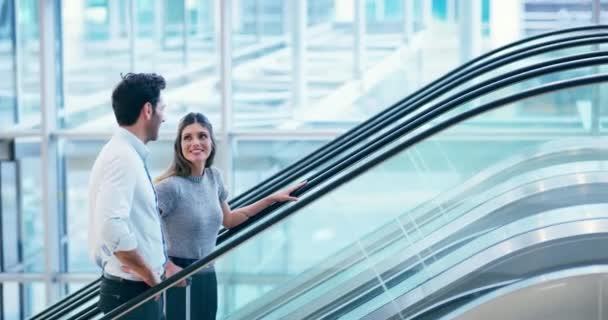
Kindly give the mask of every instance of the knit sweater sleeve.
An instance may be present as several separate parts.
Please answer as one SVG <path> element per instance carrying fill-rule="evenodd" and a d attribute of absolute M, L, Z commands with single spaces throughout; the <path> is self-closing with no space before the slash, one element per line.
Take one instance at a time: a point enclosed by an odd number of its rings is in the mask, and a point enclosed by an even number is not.
<path fill-rule="evenodd" d="M 175 209 L 179 195 L 177 181 L 171 177 L 169 177 L 156 185 L 156 189 L 158 200 L 158 206 L 162 217 L 172 214 Z"/>
<path fill-rule="evenodd" d="M 223 202 L 227 200 L 228 196 L 228 192 L 224 184 L 221 173 L 220 172 L 217 168 L 213 167 L 212 170 L 214 177 L 215 180 L 217 181 L 218 195 L 220 202 Z"/>

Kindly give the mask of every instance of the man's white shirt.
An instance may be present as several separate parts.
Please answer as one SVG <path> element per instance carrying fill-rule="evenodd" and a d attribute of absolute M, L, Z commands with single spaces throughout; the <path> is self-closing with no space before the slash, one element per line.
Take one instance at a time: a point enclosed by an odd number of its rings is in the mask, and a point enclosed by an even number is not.
<path fill-rule="evenodd" d="M 166 260 L 160 217 L 158 212 L 154 188 L 145 167 L 145 163 L 148 151 L 144 143 L 138 138 L 126 129 L 119 128 L 108 143 L 103 147 L 94 164 L 91 173 L 89 187 L 89 252 L 90 256 L 106 273 L 126 279 L 139 280 L 132 275 L 121 270 L 121 263 L 113 253 L 119 251 L 128 251 L 136 249 L 148 265 L 161 276 Z"/>

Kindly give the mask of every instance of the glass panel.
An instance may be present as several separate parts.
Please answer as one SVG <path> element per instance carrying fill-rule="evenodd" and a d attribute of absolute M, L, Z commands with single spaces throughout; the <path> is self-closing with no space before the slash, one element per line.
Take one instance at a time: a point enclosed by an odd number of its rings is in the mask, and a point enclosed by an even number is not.
<path fill-rule="evenodd" d="M 508 72 L 531 66 L 545 61 L 587 53 L 600 49 L 606 49 L 607 45 L 602 45 L 594 46 L 589 45 L 552 51 L 506 64 L 502 64 L 494 67 L 491 71 L 478 76 L 471 80 L 467 81 L 456 81 L 451 84 L 459 84 L 433 100 L 433 103 L 421 108 L 414 112 L 410 112 L 406 119 L 421 111 L 428 110 L 433 104 L 453 100 L 456 93 L 457 97 L 462 96 L 462 90 L 468 89 L 490 79 L 500 76 L 500 80 L 504 79 L 503 75 Z M 564 114 L 572 119 L 582 110 L 586 110 L 588 103 L 592 100 L 590 95 L 585 94 L 568 101 L 562 99 L 556 104 L 546 104 L 546 109 L 542 110 L 539 114 L 532 116 L 539 118 L 553 126 L 560 124 L 567 125 L 572 125 L 562 123 Z M 516 92 L 513 90 L 521 90 L 539 82 L 545 82 L 552 79 L 588 74 L 591 71 L 595 72 L 593 68 L 589 68 L 555 74 L 518 84 L 517 86 L 512 86 L 507 90 L 500 91 L 492 95 L 491 100 L 498 94 L 505 92 Z M 554 40 L 581 34 L 571 34 L 567 35 L 555 36 L 525 44 L 525 47 Z M 511 115 L 513 121 L 519 121 L 523 124 L 530 123 L 528 119 L 521 117 L 517 112 Z M 568 108 L 568 104 L 576 104 L 581 107 L 573 108 Z M 509 57 L 513 49 L 502 54 Z M 520 49 L 524 47 L 521 45 L 516 48 Z M 491 84 L 497 82 L 495 79 Z"/>
<path fill-rule="evenodd" d="M 236 142 L 236 148 L 233 159 L 234 173 L 234 185 L 230 193 L 234 196 L 238 195 L 285 168 L 296 161 L 325 144 L 328 141 L 267 141 L 260 141 L 242 140 Z"/>
<path fill-rule="evenodd" d="M 89 201 L 87 193 L 89 174 L 95 159 L 103 144 L 102 142 L 66 142 L 64 146 L 66 166 L 67 209 L 68 235 L 68 270 L 71 272 L 96 272 L 98 269 L 89 258 L 88 251 L 88 205 Z"/>
<path fill-rule="evenodd" d="M 524 34 L 535 34 L 559 29 L 563 26 L 572 26 L 587 25 L 592 23 L 592 0 L 583 0 L 581 1 L 566 2 L 550 1 L 524 1 L 523 6 L 523 13 Z"/>
<path fill-rule="evenodd" d="M 495 69 L 484 75 L 476 78 L 472 81 L 462 84 L 451 91 L 451 94 L 463 89 L 506 73 L 519 69 L 531 66 L 539 63 L 566 57 L 577 55 L 607 48 L 607 44 L 598 46 L 583 46 L 555 51 L 529 58 Z M 576 98 L 567 102 L 562 100 L 554 105 L 547 105 L 547 109 L 535 116 L 544 118 L 549 121 L 560 121 L 561 116 L 566 115 L 571 116 L 575 115 L 579 112 L 579 108 L 568 108 L 569 104 L 578 103 Z M 581 76 L 595 72 L 596 69 L 591 68 L 581 69 L 557 73 L 542 77 L 539 77 L 534 80 L 524 82 L 510 88 L 509 90 L 522 90 L 536 84 L 558 79 L 576 76 Z M 584 95 L 579 97 L 589 100 L 590 95 Z M 526 118 L 520 118 L 519 121 L 526 122 Z M 514 117 L 519 117 L 515 114 Z"/>
<path fill-rule="evenodd" d="M 505 132 L 526 130 L 534 133 L 547 132 L 555 133 L 561 130 L 567 130 L 572 132 L 592 130 L 593 126 L 591 107 L 596 104 L 593 99 L 592 89 L 582 89 L 573 94 L 569 93 L 565 94 L 559 93 L 549 96 L 536 98 L 535 103 L 539 104 L 538 108 L 530 110 L 519 110 L 519 107 L 497 113 L 497 117 L 492 119 L 487 117 L 472 121 L 473 127 L 463 125 L 459 130 L 466 130 L 468 134 L 474 134 L 478 131 L 487 128 L 499 127 Z M 360 148 L 373 139 L 386 136 L 389 131 L 399 128 L 421 112 L 429 111 L 431 107 L 438 106 L 440 102 L 451 101 L 463 95 L 457 91 L 466 89 L 505 72 L 531 65 L 538 62 L 537 58 L 530 58 L 517 63 L 513 66 L 505 66 L 497 71 L 465 83 L 413 111 L 393 123 L 364 136 L 364 141 L 357 144 L 352 148 Z M 466 104 L 461 108 L 469 108 L 476 104 L 488 102 L 510 94 L 516 93 L 528 88 L 550 82 L 598 72 L 602 69 L 591 67 L 559 72 L 513 84 L 476 100 Z M 244 176 L 238 177 L 241 164 L 237 156 L 235 163 L 236 172 L 235 177 L 237 186 L 242 184 L 242 179 L 251 179 Z M 581 49 L 576 49 L 577 52 L 566 50 L 555 53 L 556 57 L 563 57 L 577 53 Z M 334 161 L 338 161 L 341 157 L 335 156 L 318 168 L 331 167 Z M 259 166 L 257 161 L 250 161 L 241 163 L 248 166 L 254 163 Z M 459 113 L 461 109 L 447 114 Z M 246 189 L 237 189 L 237 194 Z M 593 48 L 585 47 L 586 51 Z M 495 84 L 496 80 L 489 83 Z M 512 126 L 504 126 L 508 123 Z M 261 181 L 261 178 L 253 181 Z M 248 183 L 242 186 L 252 185 Z"/>
<path fill-rule="evenodd" d="M 45 284 L 41 283 L 27 283 L 23 285 L 24 289 L 24 301 L 21 302 L 24 304 L 24 314 L 26 319 L 31 317 L 40 312 L 46 307 L 46 299 Z"/>
<path fill-rule="evenodd" d="M 87 191 L 90 171 L 97 156 L 102 147 L 107 141 L 65 141 L 66 177 L 67 199 L 68 243 L 68 271 L 73 272 L 98 272 L 99 270 L 89 258 L 87 241 L 88 219 L 88 200 Z M 161 141 L 148 144 L 150 152 L 149 159 L 150 172 L 153 177 L 160 175 L 169 165 L 171 157 L 172 141 Z"/>
<path fill-rule="evenodd" d="M 490 120 L 481 119 L 476 123 L 480 126 L 500 126 L 507 120 L 513 124 L 518 123 L 522 128 L 527 127 L 531 130 L 557 130 L 561 129 L 574 130 L 588 130 L 592 127 L 591 120 L 591 107 L 599 103 L 594 92 L 590 90 L 577 92 L 580 95 L 567 95 L 557 94 L 545 99 L 539 98 L 537 103 L 543 103 L 543 108 L 534 109 L 538 113 L 528 112 L 513 112 L 509 114 L 505 111 L 497 118 L 487 123 L 482 122 Z M 463 82 L 430 102 L 409 113 L 394 124 L 374 133 L 375 135 L 382 136 L 389 130 L 399 126 L 418 114 L 462 96 L 462 90 L 469 89 L 495 77 L 500 77 L 499 80 L 503 80 L 505 73 L 531 66 L 538 63 L 552 59 L 562 58 L 597 50 L 591 46 L 584 46 L 579 48 L 561 50 L 526 59 L 497 68 L 486 74 L 477 77 L 470 81 Z M 597 67 L 589 67 L 554 73 L 517 83 L 500 90 L 496 89 L 490 94 L 473 103 L 487 102 L 509 93 L 511 94 L 539 84 L 560 79 L 565 79 L 597 72 Z M 496 84 L 498 80 L 493 80 L 483 85 Z M 606 47 L 603 44 L 600 48 Z"/>
<path fill-rule="evenodd" d="M 218 80 L 218 75 L 214 26 L 214 12 L 213 1 L 209 0 L 197 1 L 157 1 L 139 0 L 138 5 L 138 28 L 137 39 L 138 43 L 148 44 L 152 50 L 136 50 L 138 64 L 137 68 L 141 70 L 155 70 L 164 76 L 167 81 L 167 89 L 164 94 L 170 106 L 167 110 L 167 124 L 163 125 L 163 129 L 173 133 L 177 127 L 178 120 L 186 113 L 192 111 L 203 112 L 208 115 L 218 130 L 221 123 L 218 118 L 219 114 L 219 96 L 216 84 Z"/>
<path fill-rule="evenodd" d="M 26 127 L 34 127 L 40 124 L 40 90 L 41 92 L 40 78 L 39 47 L 40 49 L 39 34 L 38 0 L 24 0 L 22 1 L 14 1 L 17 5 L 18 19 L 17 17 L 18 25 L 17 29 L 18 37 L 18 46 L 19 94 L 19 123 Z"/>
<path fill-rule="evenodd" d="M 181 116 L 190 111 L 213 112 L 211 119 L 218 126 L 222 123 L 217 119 L 219 99 L 217 88 L 217 70 L 212 1 L 159 1 L 141 0 L 127 1 L 110 0 L 106 1 L 84 1 L 78 6 L 63 1 L 63 29 L 66 103 L 65 110 L 66 120 L 65 127 L 74 128 L 86 123 L 86 129 L 107 129 L 115 127 L 115 119 L 109 106 L 113 86 L 120 81 L 120 73 L 135 72 L 154 72 L 163 75 L 167 83 L 167 88 L 163 93 L 169 105 L 167 112 L 167 121 L 162 130 L 174 131 Z"/>
<path fill-rule="evenodd" d="M 15 282 L 3 282 L 1 286 L 2 287 L 3 309 L 3 313 L 4 319 L 20 319 L 20 309 L 21 304 L 19 284 Z"/>
<path fill-rule="evenodd" d="M 114 121 L 100 124 L 96 120 L 106 115 L 110 118 L 112 110 L 110 106 L 110 97 L 112 86 L 120 80 L 120 74 L 131 71 L 129 42 L 128 7 L 129 1 L 107 0 L 109 1 L 79 1 L 77 4 L 63 1 L 61 11 L 62 25 L 64 80 L 65 100 L 63 124 L 68 127 L 73 127 L 83 123 L 87 123 L 87 127 L 96 128 L 104 124 L 113 125 Z"/>
<path fill-rule="evenodd" d="M 1 206 L 0 211 L 2 214 L 1 218 L 2 232 L 2 260 L 3 262 L 2 271 L 7 272 L 17 272 L 20 267 L 20 248 L 19 244 L 20 240 L 19 229 L 19 207 L 18 205 L 19 199 L 17 173 L 17 164 L 14 162 L 0 161 L 0 176 Z"/>
<path fill-rule="evenodd" d="M 40 141 L 22 139 L 16 141 L 16 152 L 19 163 L 19 192 L 21 196 L 20 203 L 22 215 L 21 218 L 21 228 L 23 252 L 23 262 L 25 266 L 24 272 L 44 272 L 45 261 L 44 258 L 44 223 L 42 205 L 42 184 L 41 165 L 39 153 Z"/>
<path fill-rule="evenodd" d="M 607 108 L 599 108 L 599 112 L 595 111 L 600 114 L 599 115 L 599 121 L 601 130 L 605 131 L 604 130 L 608 129 L 608 110 L 605 109 Z M 595 106 L 599 106 L 606 101 L 608 101 L 608 93 L 595 90 L 593 93 L 594 105 Z"/>
<path fill-rule="evenodd" d="M 68 295 L 69 295 L 88 285 L 88 283 L 74 283 L 70 282 L 69 284 L 68 282 Z"/>
<path fill-rule="evenodd" d="M 392 1 L 366 1 L 365 55 L 367 68 L 363 75 L 366 84 L 357 83 L 352 72 L 354 67 L 353 26 L 354 9 L 349 1 L 326 3 L 322 1 L 309 1 L 308 29 L 305 37 L 295 37 L 293 32 L 284 32 L 293 22 L 291 18 L 281 25 L 282 18 L 290 14 L 292 9 L 285 3 L 274 2 L 271 8 L 260 3 L 241 6 L 243 21 L 260 21 L 256 24 L 239 23 L 234 31 L 234 43 L 248 35 L 252 38 L 275 39 L 274 33 L 259 26 L 271 21 L 277 26 L 272 30 L 288 40 L 307 42 L 303 63 L 297 63 L 293 44 L 289 43 L 285 49 L 265 52 L 247 59 L 243 64 L 235 64 L 233 73 L 235 116 L 237 126 L 252 128 L 306 128 L 349 127 L 380 111 L 424 84 L 436 79 L 461 63 L 461 46 L 472 45 L 476 38 L 459 34 L 459 22 L 455 19 L 456 1 L 433 1 L 429 9 L 429 3 L 413 1 L 417 26 L 431 26 L 433 33 L 418 29 L 420 41 L 410 44 L 402 44 L 403 33 L 403 3 Z M 487 24 L 488 33 L 481 41 L 481 49 L 475 55 L 526 36 L 527 33 L 504 34 L 504 24 L 512 25 L 511 16 L 523 15 L 529 17 L 518 30 L 529 30 L 525 27 L 533 24 L 538 15 L 554 18 L 554 11 L 572 13 L 578 21 L 590 21 L 590 0 L 576 5 L 563 4 L 539 5 L 531 2 L 522 7 L 514 3 L 491 6 L 489 1 L 478 1 L 482 23 Z M 297 69 L 306 68 L 305 109 L 297 106 Z M 555 54 L 548 54 L 542 58 L 530 58 L 523 62 L 498 70 L 492 74 L 537 62 Z M 335 18 L 316 17 L 321 8 L 327 11 L 335 10 Z M 576 53 L 588 52 L 588 46 L 574 50 L 562 50 L 557 56 Z M 509 12 L 508 21 L 497 18 L 500 12 Z M 316 79 L 329 65 L 332 73 Z M 470 18 L 471 13 L 463 12 L 461 19 Z M 323 33 L 315 32 L 315 28 L 327 28 Z M 316 21 L 329 21 L 329 27 L 325 23 L 312 24 Z M 263 116 L 258 116 L 263 110 L 271 110 Z M 427 10 L 434 12 L 429 18 Z M 260 90 L 266 91 L 264 95 L 259 94 Z"/>
<path fill-rule="evenodd" d="M 341 286 L 351 287 L 354 274 L 365 271 L 366 280 L 380 281 L 377 298 L 385 304 L 403 292 L 393 292 L 393 288 L 414 288 L 463 258 L 443 260 L 443 255 L 433 256 L 431 260 L 423 262 L 424 268 L 411 269 L 410 281 L 394 281 L 392 275 L 385 273 L 388 263 L 405 262 L 409 255 L 415 263 L 418 259 L 408 248 L 445 226 L 449 226 L 468 211 L 450 209 L 445 201 L 456 195 L 458 202 L 453 208 L 474 207 L 497 188 L 505 188 L 525 174 L 537 177 L 539 173 L 558 175 L 565 173 L 557 169 L 562 161 L 581 161 L 568 158 L 537 163 L 536 168 L 525 164 L 506 172 L 505 163 L 526 163 L 528 157 L 551 142 L 554 147 L 570 142 L 570 146 L 579 147 L 596 140 L 589 131 L 587 136 L 562 130 L 550 134 L 521 130 L 518 124 L 507 120 L 500 126 L 475 127 L 475 123 L 504 118 L 504 113 L 536 114 L 544 108 L 544 101 L 553 101 L 586 95 L 590 87 L 580 87 L 523 100 L 486 113 L 452 127 L 404 151 L 319 199 L 280 223 L 275 225 L 221 257 L 215 264 L 219 284 L 226 293 L 220 301 L 221 318 L 234 317 L 253 317 L 249 312 L 273 318 L 291 318 L 294 312 L 311 312 L 320 303 L 332 303 L 322 299 L 329 290 Z M 560 205 L 557 199 L 542 199 L 549 205 Z M 303 292 L 292 301 L 285 293 Z M 269 305 L 276 307 L 284 302 L 288 304 L 267 313 Z M 390 234 L 398 234 L 398 241 L 388 242 Z M 514 134 L 499 135 L 505 128 L 511 129 Z M 353 317 L 358 318 L 371 309 L 368 307 Z M 323 290 L 316 289 L 319 284 L 331 284 Z M 600 85 L 597 90 L 607 90 L 607 85 Z M 485 180 L 492 181 L 490 185 L 478 183 Z M 493 175 L 488 176 L 488 170 L 496 170 Z M 477 128 L 470 131 L 460 129 L 464 128 Z M 350 293 L 342 291 L 339 297 Z M 351 276 L 341 275 L 343 270 Z M 459 235 L 464 238 L 472 233 Z M 422 250 L 421 255 L 431 254 Z M 569 154 L 568 149 L 561 156 Z M 380 295 L 387 289 L 387 295 Z"/>
<path fill-rule="evenodd" d="M 234 89 L 233 100 L 236 126 L 259 129 L 349 127 L 373 114 L 382 108 L 400 98 L 412 88 L 404 79 L 410 80 L 402 67 L 409 58 L 400 52 L 403 42 L 402 5 L 397 1 L 365 1 L 362 14 L 365 19 L 361 21 L 362 34 L 361 51 L 356 50 L 354 42 L 355 34 L 354 1 L 306 1 L 308 6 L 300 8 L 288 1 L 247 1 L 237 9 L 238 19 L 233 31 L 233 52 L 234 68 L 232 76 Z M 392 89 L 391 83 L 402 81 L 398 91 Z M 306 17 L 299 16 L 303 9 L 308 13 Z M 296 15 L 307 22 L 299 23 Z M 358 79 L 366 76 L 364 85 Z M 250 53 L 242 57 L 241 51 Z"/>
<path fill-rule="evenodd" d="M 286 69 L 291 60 L 289 54 L 290 48 L 284 48 L 289 34 L 287 30 L 290 26 L 288 16 L 288 9 L 285 1 L 244 1 L 233 9 L 238 18 L 234 20 L 232 35 L 232 46 L 233 72 L 231 76 L 233 83 L 233 94 L 231 98 L 234 106 L 234 117 L 237 126 L 258 126 L 262 125 L 271 126 L 289 117 L 287 100 L 289 99 L 290 74 Z M 266 61 L 263 65 L 256 61 Z"/>
<path fill-rule="evenodd" d="M 594 99 L 593 87 L 572 91 L 558 92 L 554 94 L 536 98 L 533 103 L 537 104 L 533 109 L 526 105 L 496 113 L 496 118 L 485 117 L 471 122 L 479 128 L 484 127 L 498 127 L 507 124 L 502 130 L 512 130 L 516 128 L 534 132 L 563 130 L 576 131 L 588 131 L 592 129 L 592 107 L 596 103 Z M 554 81 L 569 79 L 595 73 L 601 70 L 596 67 L 589 67 L 554 73 L 521 82 L 493 92 L 473 102 L 477 103 L 487 103 L 500 97 L 520 92 L 526 89 Z M 463 124 L 461 128 L 466 128 L 469 124 Z M 468 107 L 474 104 L 467 103 Z"/>
<path fill-rule="evenodd" d="M 13 1 L 9 0 L 0 0 L 0 73 L 4 75 L 3 80 L 0 84 L 0 126 L 5 127 L 15 124 L 16 120 L 16 96 L 15 73 L 15 49 L 13 39 L 15 34 L 14 25 L 14 14 Z"/>

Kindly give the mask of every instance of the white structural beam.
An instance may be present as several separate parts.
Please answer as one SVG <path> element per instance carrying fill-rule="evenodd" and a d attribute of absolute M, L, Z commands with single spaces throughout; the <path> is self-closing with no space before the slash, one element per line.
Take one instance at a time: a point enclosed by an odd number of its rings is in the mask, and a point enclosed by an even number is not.
<path fill-rule="evenodd" d="M 481 10 L 481 0 L 467 0 L 465 1 L 458 1 L 459 5 L 460 46 L 460 57 L 461 63 L 464 63 L 479 55 L 481 52 L 481 42 L 482 30 L 481 17 L 482 19 Z"/>
<path fill-rule="evenodd" d="M 521 0 L 511 0 L 507 1 L 501 0 L 491 0 L 489 4 L 490 8 L 489 26 L 490 32 L 491 46 L 495 48 L 502 46 L 520 39 L 522 38 L 523 12 L 524 8 Z"/>
<path fill-rule="evenodd" d="M 53 0 L 38 0 L 39 12 L 40 58 L 40 77 L 41 89 L 40 93 L 41 125 L 41 151 L 42 195 L 42 208 L 45 246 L 44 251 L 45 260 L 46 302 L 50 304 L 57 300 L 61 295 L 61 288 L 54 282 L 54 277 L 60 270 L 59 258 L 62 254 L 59 244 L 59 216 L 58 189 L 58 142 L 51 133 L 56 130 L 57 118 L 57 87 L 58 71 L 55 64 L 59 59 L 56 48 L 56 40 L 58 9 L 58 3 Z"/>
<path fill-rule="evenodd" d="M 16 0 L 12 0 L 10 16 L 12 14 L 12 32 L 13 66 L 13 74 L 15 93 L 14 112 L 13 119 L 15 123 L 19 123 L 20 120 L 22 92 L 22 83 L 21 76 L 23 72 L 22 69 L 22 55 L 21 38 L 19 14 L 18 7 L 20 2 Z"/>
<path fill-rule="evenodd" d="M 207 18 L 205 14 L 209 11 L 207 11 L 209 6 L 208 4 L 208 0 L 200 0 L 198 1 L 197 12 L 197 34 L 201 35 L 201 38 L 204 38 L 206 32 L 208 32 L 209 31 L 205 29 L 205 25 L 204 21 Z"/>
<path fill-rule="evenodd" d="M 188 11 L 187 0 L 182 0 L 182 7 L 183 11 L 182 13 L 183 17 L 182 26 L 182 62 L 184 66 L 189 66 L 189 53 L 190 49 L 189 38 L 189 32 L 191 23 L 190 20 L 190 16 Z"/>
<path fill-rule="evenodd" d="M 422 3 L 422 19 L 423 28 L 427 29 L 431 26 L 433 18 L 433 1 L 431 0 L 423 0 Z M 468 1 L 477 1 L 475 0 L 465 0 Z"/>
<path fill-rule="evenodd" d="M 221 121 L 222 125 L 220 136 L 220 145 L 218 154 L 219 158 L 219 165 L 224 174 L 224 178 L 231 186 L 235 184 L 232 181 L 231 141 L 229 134 L 231 132 L 233 124 L 233 104 L 232 98 L 233 94 L 232 79 L 232 22 L 233 12 L 232 1 L 216 0 L 214 4 L 217 11 L 216 16 L 218 19 L 216 24 L 219 28 L 216 33 L 219 51 L 217 50 L 220 68 Z"/>
<path fill-rule="evenodd" d="M 353 61 L 354 71 L 353 69 L 354 78 L 358 79 L 362 78 L 366 65 L 366 42 L 365 35 L 366 31 L 365 6 L 365 0 L 353 0 L 354 8 L 353 31 L 354 40 Z"/>
<path fill-rule="evenodd" d="M 138 52 L 137 51 L 136 38 L 137 40 L 137 0 L 129 0 L 128 3 L 129 7 L 128 14 L 128 25 L 129 29 L 128 36 L 129 45 L 130 69 L 131 72 L 135 72 L 137 69 L 137 64 L 136 64 Z"/>
<path fill-rule="evenodd" d="M 600 110 L 602 102 L 599 85 L 594 85 L 592 92 L 592 98 L 593 100 L 591 114 L 591 131 L 595 134 L 600 134 L 601 126 L 601 119 Z M 600 24 L 600 19 L 601 9 L 600 0 L 592 0 L 592 22 L 595 24 Z M 593 72 L 596 73 L 599 71 L 597 66 L 593 67 Z M 599 46 L 594 44 L 594 50 L 598 50 Z"/>
<path fill-rule="evenodd" d="M 161 59 L 161 53 L 165 46 L 164 44 L 165 20 L 165 0 L 158 0 L 154 2 L 154 6 L 153 10 L 154 14 L 154 42 L 156 46 L 156 51 L 153 56 L 154 65 L 157 70 L 160 70 Z"/>
<path fill-rule="evenodd" d="M 414 16 L 415 18 L 414 11 L 414 7 L 415 9 L 414 2 L 416 0 L 404 0 L 404 13 L 403 11 L 404 17 L 403 21 L 404 33 L 404 39 L 405 43 L 409 43 L 413 37 L 414 31 L 414 22 L 415 24 Z"/>
<path fill-rule="evenodd" d="M 375 6 L 375 17 L 376 21 L 381 21 L 384 19 L 385 15 L 385 0 L 377 0 L 374 2 Z M 367 1 L 363 1 L 363 5 L 365 8 L 365 2 Z M 353 0 L 356 1 L 358 0 Z"/>
<path fill-rule="evenodd" d="M 457 0 L 446 0 L 446 15 L 447 21 L 451 23 L 456 22 L 457 12 Z"/>
<path fill-rule="evenodd" d="M 107 4 L 108 12 L 108 21 L 109 35 L 110 41 L 114 41 L 120 38 L 121 34 L 120 15 L 121 15 L 120 10 L 121 0 L 108 0 Z"/>
<path fill-rule="evenodd" d="M 592 0 L 592 21 L 594 24 L 598 24 L 600 23 L 600 19 L 601 9 L 600 0 Z"/>
<path fill-rule="evenodd" d="M 292 100 L 291 107 L 296 108 L 306 106 L 307 102 L 307 81 L 306 77 L 307 63 L 306 49 L 307 15 L 307 0 L 294 0 L 289 2 L 290 7 L 291 33 L 291 49 L 292 54 L 291 59 L 292 83 Z M 293 115 L 293 109 L 291 113 Z"/>

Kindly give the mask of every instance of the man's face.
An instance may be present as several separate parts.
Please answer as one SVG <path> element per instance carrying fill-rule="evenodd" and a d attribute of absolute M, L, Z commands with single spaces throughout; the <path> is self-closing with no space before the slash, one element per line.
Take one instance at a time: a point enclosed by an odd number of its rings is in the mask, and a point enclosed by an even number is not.
<path fill-rule="evenodd" d="M 165 120 L 165 116 L 164 111 L 165 113 L 166 104 L 161 94 L 155 109 L 150 118 L 148 125 L 148 140 L 153 141 L 158 139 L 159 131 L 161 125 Z"/>

